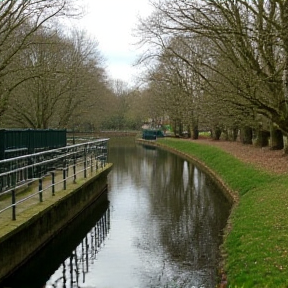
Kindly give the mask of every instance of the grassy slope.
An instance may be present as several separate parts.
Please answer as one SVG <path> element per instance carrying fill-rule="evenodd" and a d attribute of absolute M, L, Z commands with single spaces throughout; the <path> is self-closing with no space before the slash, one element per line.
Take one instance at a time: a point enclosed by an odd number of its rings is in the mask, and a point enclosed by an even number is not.
<path fill-rule="evenodd" d="M 227 236 L 223 245 L 226 255 L 226 264 L 225 268 L 228 276 L 229 287 L 288 287 L 288 176 L 281 176 L 261 171 L 248 164 L 244 163 L 230 155 L 215 147 L 199 144 L 193 142 L 167 138 L 156 141 L 160 143 L 176 149 L 197 158 L 219 175 L 222 180 L 234 191 L 239 195 L 240 202 L 232 212 L 230 221 L 232 229 Z"/>

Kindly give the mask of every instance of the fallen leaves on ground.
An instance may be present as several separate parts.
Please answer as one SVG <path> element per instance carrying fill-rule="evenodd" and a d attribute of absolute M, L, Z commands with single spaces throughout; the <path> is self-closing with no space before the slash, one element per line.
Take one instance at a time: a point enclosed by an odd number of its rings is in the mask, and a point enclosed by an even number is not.
<path fill-rule="evenodd" d="M 284 153 L 284 150 L 273 150 L 268 147 L 263 147 L 263 148 L 252 145 L 243 144 L 238 141 L 235 142 L 222 140 L 213 140 L 209 138 L 200 138 L 192 141 L 203 144 L 216 146 L 225 151 L 229 153 L 235 157 L 247 163 L 253 164 L 257 167 L 265 170 L 269 172 L 280 174 L 288 174 L 288 155 Z"/>

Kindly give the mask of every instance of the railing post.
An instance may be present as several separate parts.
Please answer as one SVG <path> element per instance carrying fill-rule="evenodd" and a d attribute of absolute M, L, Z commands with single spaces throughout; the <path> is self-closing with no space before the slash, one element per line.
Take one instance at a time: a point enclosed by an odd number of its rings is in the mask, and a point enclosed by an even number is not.
<path fill-rule="evenodd" d="M 67 163 L 66 159 L 65 157 L 63 164 L 63 189 L 66 190 L 66 177 L 67 173 L 66 175 Z"/>
<path fill-rule="evenodd" d="M 11 186 L 15 187 L 16 185 L 17 178 L 17 174 L 16 173 L 18 172 L 15 172 L 11 174 L 12 180 L 11 178 L 12 181 Z M 15 167 L 17 166 L 13 167 L 13 168 L 17 168 Z"/>
<path fill-rule="evenodd" d="M 43 195 L 42 191 L 43 193 L 42 186 L 42 178 L 39 178 L 39 190 L 38 188 L 39 192 L 39 198 L 40 202 L 43 202 L 43 196 L 42 193 Z"/>
<path fill-rule="evenodd" d="M 55 196 L 55 173 L 53 172 L 51 172 L 52 180 L 52 196 Z"/>
<path fill-rule="evenodd" d="M 26 181 L 28 178 L 28 170 L 29 169 L 25 168 L 24 173 L 24 180 Z"/>
<path fill-rule="evenodd" d="M 87 178 L 87 170 L 86 172 L 87 166 L 86 168 L 87 164 L 86 162 L 87 162 L 86 147 L 86 146 L 85 144 L 84 151 L 84 178 Z"/>
<path fill-rule="evenodd" d="M 73 182 L 75 185 L 76 181 L 76 159 L 74 154 L 73 165 Z"/>
<path fill-rule="evenodd" d="M 66 167 L 64 167 L 63 170 L 63 189 L 66 190 Z"/>
<path fill-rule="evenodd" d="M 90 157 L 91 165 L 91 175 L 93 172 L 93 155 L 92 153 Z"/>
<path fill-rule="evenodd" d="M 11 178 L 10 174 L 11 173 L 7 174 L 7 187 L 11 188 L 9 187 L 11 187 L 10 178 Z"/>
<path fill-rule="evenodd" d="M 12 191 L 12 219 L 13 221 L 16 220 L 16 194 L 14 188 Z"/>

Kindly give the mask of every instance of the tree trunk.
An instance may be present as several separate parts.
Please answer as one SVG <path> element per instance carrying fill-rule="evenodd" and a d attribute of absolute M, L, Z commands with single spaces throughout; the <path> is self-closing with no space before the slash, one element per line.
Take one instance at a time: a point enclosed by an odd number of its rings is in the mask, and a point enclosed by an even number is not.
<path fill-rule="evenodd" d="M 219 140 L 221 136 L 222 131 L 220 127 L 216 126 L 214 129 L 213 134 L 213 139 L 215 140 Z"/>
<path fill-rule="evenodd" d="M 193 127 L 193 134 L 192 138 L 195 140 L 199 138 L 199 133 L 198 126 L 199 125 Z"/>
<path fill-rule="evenodd" d="M 270 133 L 269 131 L 259 130 L 261 129 L 257 130 L 257 137 L 255 145 L 261 147 L 267 147 L 269 145 L 269 141 Z"/>
<path fill-rule="evenodd" d="M 283 135 L 282 131 L 278 129 L 272 124 L 271 127 L 271 149 L 276 150 L 280 150 L 284 148 L 284 144 Z"/>
<path fill-rule="evenodd" d="M 191 133 L 192 135 L 191 130 L 191 126 L 189 125 L 187 125 L 187 129 L 188 135 L 187 134 L 188 138 L 191 138 Z"/>
<path fill-rule="evenodd" d="M 192 139 L 196 140 L 197 138 L 198 140 L 199 136 L 198 121 L 197 123 L 196 121 L 192 123 L 192 130 L 193 128 L 192 133 Z"/>
<path fill-rule="evenodd" d="M 174 120 L 173 123 L 174 136 L 177 137 L 177 120 Z"/>
<path fill-rule="evenodd" d="M 253 132 L 251 127 L 245 126 L 246 127 L 242 128 L 241 135 L 242 143 L 245 144 L 252 144 L 252 142 Z"/>
<path fill-rule="evenodd" d="M 227 141 L 229 141 L 229 129 L 227 128 L 225 129 L 223 129 L 224 139 Z"/>
<path fill-rule="evenodd" d="M 236 141 L 238 136 L 238 126 L 237 128 L 233 128 L 232 131 L 232 141 Z"/>
<path fill-rule="evenodd" d="M 182 136 L 183 134 L 183 124 L 181 120 L 179 120 L 179 136 Z"/>

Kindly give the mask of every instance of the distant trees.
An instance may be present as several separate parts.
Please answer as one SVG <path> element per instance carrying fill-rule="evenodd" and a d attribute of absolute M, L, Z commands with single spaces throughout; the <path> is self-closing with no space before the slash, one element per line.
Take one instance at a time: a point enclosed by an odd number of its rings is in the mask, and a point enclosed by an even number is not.
<path fill-rule="evenodd" d="M 271 123 L 271 127 L 287 135 L 288 131 L 288 96 L 287 92 L 288 74 L 288 1 L 266 0 L 257 1 L 233 0 L 224 1 L 216 0 L 195 1 L 175 0 L 160 1 L 154 1 L 155 13 L 148 19 L 142 19 L 138 29 L 138 34 L 141 44 L 148 48 L 138 62 L 149 62 L 150 66 L 163 66 L 166 70 L 173 65 L 174 71 L 179 70 L 177 75 L 182 77 L 180 98 L 183 107 L 187 105 L 186 95 L 193 99 L 189 105 L 193 115 L 197 112 L 197 119 L 202 119 L 200 125 L 207 124 L 212 130 L 231 131 L 237 127 L 243 131 L 243 135 L 249 136 L 248 129 L 255 129 L 264 122 Z M 191 121 L 193 127 L 195 121 L 192 116 Z"/>
<path fill-rule="evenodd" d="M 141 97 L 141 93 L 136 89 L 129 87 L 127 83 L 119 79 L 115 79 L 110 83 L 110 87 L 113 92 L 113 96 L 109 99 L 112 100 L 108 103 L 109 111 L 101 125 L 102 129 L 123 130 L 139 130 L 143 124 L 143 120 L 146 117 L 142 114 L 143 110 Z"/>

